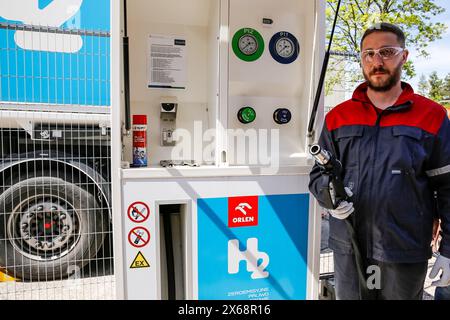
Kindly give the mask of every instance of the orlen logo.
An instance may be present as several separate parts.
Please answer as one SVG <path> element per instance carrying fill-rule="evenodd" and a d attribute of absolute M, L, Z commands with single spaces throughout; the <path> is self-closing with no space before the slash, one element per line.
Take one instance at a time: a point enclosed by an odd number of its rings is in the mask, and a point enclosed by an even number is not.
<path fill-rule="evenodd" d="M 247 196 L 245 197 L 232 197 L 228 198 L 228 227 L 231 228 L 237 227 L 256 226 L 258 225 L 258 196 Z"/>

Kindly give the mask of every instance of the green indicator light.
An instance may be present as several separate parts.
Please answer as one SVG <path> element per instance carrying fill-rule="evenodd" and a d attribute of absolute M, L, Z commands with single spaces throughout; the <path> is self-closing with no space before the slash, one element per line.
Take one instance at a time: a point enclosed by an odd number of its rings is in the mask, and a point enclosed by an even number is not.
<path fill-rule="evenodd" d="M 242 108 L 238 111 L 238 119 L 241 123 L 246 124 L 250 123 L 254 121 L 256 117 L 256 113 L 254 109 L 251 107 L 247 106 Z"/>

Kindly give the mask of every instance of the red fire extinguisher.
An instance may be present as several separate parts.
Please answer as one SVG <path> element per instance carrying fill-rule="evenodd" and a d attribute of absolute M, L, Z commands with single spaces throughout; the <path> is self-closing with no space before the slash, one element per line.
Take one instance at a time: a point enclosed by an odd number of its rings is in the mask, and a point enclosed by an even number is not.
<path fill-rule="evenodd" d="M 133 167 L 147 167 L 147 115 L 133 115 L 133 125 L 132 129 L 133 133 Z"/>

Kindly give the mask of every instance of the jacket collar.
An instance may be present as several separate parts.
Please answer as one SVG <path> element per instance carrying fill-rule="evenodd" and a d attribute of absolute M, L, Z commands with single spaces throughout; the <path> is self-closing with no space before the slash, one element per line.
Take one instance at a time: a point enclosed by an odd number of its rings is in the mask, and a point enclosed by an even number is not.
<path fill-rule="evenodd" d="M 405 105 L 410 106 L 413 102 L 414 94 L 414 90 L 409 84 L 405 82 L 400 82 L 403 90 L 401 94 L 397 100 L 392 107 L 400 107 Z M 368 82 L 364 82 L 357 87 L 353 93 L 352 100 L 369 103 L 372 105 L 372 103 L 368 97 L 367 94 Z"/>

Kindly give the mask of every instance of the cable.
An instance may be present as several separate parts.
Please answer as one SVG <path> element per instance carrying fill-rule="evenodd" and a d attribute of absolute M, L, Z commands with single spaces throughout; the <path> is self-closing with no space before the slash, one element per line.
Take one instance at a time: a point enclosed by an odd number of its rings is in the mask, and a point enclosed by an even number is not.
<path fill-rule="evenodd" d="M 337 6 L 336 13 L 333 24 L 327 51 L 326 51 L 323 63 L 319 80 L 312 111 L 311 114 L 310 121 L 308 126 L 308 130 L 307 137 L 309 138 L 313 137 L 314 126 L 322 91 L 329 59 L 331 50 L 331 47 L 334 35 L 336 24 L 338 17 L 341 1 L 339 0 Z"/>
<path fill-rule="evenodd" d="M 131 130 L 130 101 L 130 88 L 129 65 L 129 39 L 127 33 L 127 0 L 124 0 L 124 25 L 123 48 L 124 72 L 124 84 L 125 106 L 125 128 L 128 134 Z"/>

